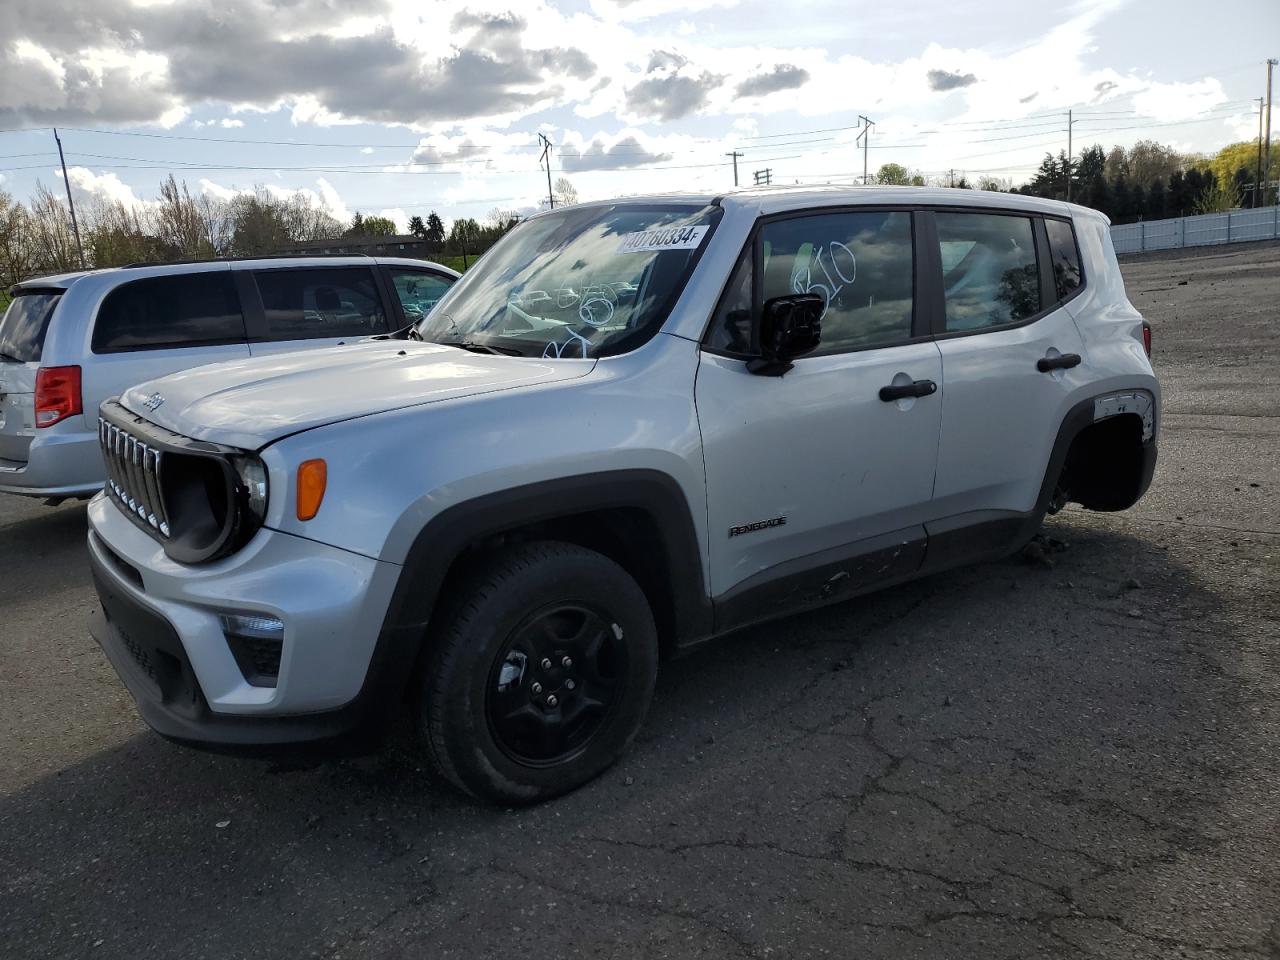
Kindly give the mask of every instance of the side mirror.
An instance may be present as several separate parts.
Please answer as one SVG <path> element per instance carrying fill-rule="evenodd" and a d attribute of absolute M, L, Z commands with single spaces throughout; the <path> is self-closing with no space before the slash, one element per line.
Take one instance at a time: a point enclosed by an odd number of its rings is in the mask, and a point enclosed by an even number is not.
<path fill-rule="evenodd" d="M 760 332 L 760 357 L 748 362 L 747 368 L 750 372 L 762 375 L 781 376 L 791 369 L 793 359 L 810 352 L 819 345 L 821 338 L 821 319 L 827 304 L 822 295 L 805 293 L 775 297 L 766 301 L 763 307 Z"/>

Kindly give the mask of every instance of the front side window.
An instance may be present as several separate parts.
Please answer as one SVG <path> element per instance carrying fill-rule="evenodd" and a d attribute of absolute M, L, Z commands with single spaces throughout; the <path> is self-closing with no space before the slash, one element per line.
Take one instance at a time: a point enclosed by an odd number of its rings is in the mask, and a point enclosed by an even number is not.
<path fill-rule="evenodd" d="M 969 213 L 937 212 L 936 217 L 943 272 L 947 332 L 967 331 L 1019 322 L 1041 311 L 1040 285 L 1031 218 L 1018 216 Z"/>
<path fill-rule="evenodd" d="M 911 337 L 914 282 L 911 219 L 907 211 L 826 214 L 771 222 L 763 228 L 762 302 L 788 294 L 817 293 L 827 305 L 821 320 L 821 341 L 815 355 L 904 341 Z"/>
<path fill-rule="evenodd" d="M 388 270 L 398 297 L 402 305 L 406 322 L 416 322 L 422 319 L 436 304 L 454 283 L 454 278 L 421 270 L 397 268 L 393 267 Z"/>
<path fill-rule="evenodd" d="M 414 331 L 421 339 L 525 356 L 579 358 L 608 356 L 636 348 L 657 332 L 675 303 L 720 214 L 719 208 L 688 204 L 623 204 L 573 207 L 536 217 L 515 227 L 471 268 Z"/>
<path fill-rule="evenodd" d="M 821 320 L 821 342 L 813 356 L 906 341 L 911 336 L 914 280 L 911 214 L 903 211 L 872 211 L 813 215 L 769 222 L 761 230 L 759 241 L 762 273 L 760 303 L 752 304 L 753 263 L 749 254 L 740 261 L 720 302 L 709 333 L 708 347 L 733 354 L 748 355 L 757 352 L 755 321 L 768 299 L 809 292 L 822 297 L 826 308 Z"/>
<path fill-rule="evenodd" d="M 1082 285 L 1082 272 L 1072 225 L 1065 221 L 1045 218 L 1045 223 L 1057 296 L 1061 301 L 1068 298 Z"/>
<path fill-rule="evenodd" d="M 45 337 L 51 317 L 61 297 L 61 291 L 20 292 L 0 317 L 0 362 L 34 362 L 40 360 Z"/>
<path fill-rule="evenodd" d="M 254 274 L 264 308 L 266 324 L 266 341 L 278 341 L 364 336 L 387 332 L 387 324 L 372 271 L 366 268 L 335 268 L 261 270 Z"/>
<path fill-rule="evenodd" d="M 108 294 L 99 309 L 92 337 L 92 349 L 96 354 L 153 349 L 180 348 L 245 342 L 246 333 L 239 300 L 229 271 L 220 270 L 141 279 L 124 284 Z"/>

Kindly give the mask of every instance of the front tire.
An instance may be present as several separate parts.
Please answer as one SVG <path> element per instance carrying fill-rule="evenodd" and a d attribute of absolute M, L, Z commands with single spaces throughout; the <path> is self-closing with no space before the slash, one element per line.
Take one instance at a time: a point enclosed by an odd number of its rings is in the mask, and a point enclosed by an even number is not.
<path fill-rule="evenodd" d="M 532 804 L 581 786 L 612 765 L 638 732 L 652 697 L 658 664 L 656 628 L 644 592 L 619 564 L 598 553 L 569 543 L 539 542 L 503 550 L 467 572 L 459 595 L 445 601 L 441 622 L 432 630 L 432 645 L 422 684 L 418 721 L 432 762 L 448 781 L 476 797 L 506 804 Z"/>

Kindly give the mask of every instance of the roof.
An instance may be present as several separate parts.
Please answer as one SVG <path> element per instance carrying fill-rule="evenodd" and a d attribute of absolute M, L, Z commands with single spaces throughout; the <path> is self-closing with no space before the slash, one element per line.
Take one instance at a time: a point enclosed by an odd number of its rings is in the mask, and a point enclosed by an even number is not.
<path fill-rule="evenodd" d="M 753 209 L 757 214 L 769 214 L 817 207 L 855 205 L 907 205 L 988 207 L 1044 213 L 1101 216 L 1096 211 L 1062 201 L 1009 193 L 942 187 L 820 185 L 785 185 L 737 188 L 721 193 L 696 192 L 657 194 L 591 201 L 577 206 L 593 206 L 621 204 L 683 203 L 704 205 L 718 202 L 724 207 L 736 206 Z M 551 211 L 544 211 L 534 216 L 544 216 Z"/>

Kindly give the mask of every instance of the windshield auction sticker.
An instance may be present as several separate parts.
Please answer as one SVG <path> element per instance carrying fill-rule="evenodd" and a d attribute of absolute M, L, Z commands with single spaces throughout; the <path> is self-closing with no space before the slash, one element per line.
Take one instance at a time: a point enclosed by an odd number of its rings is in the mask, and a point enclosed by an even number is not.
<path fill-rule="evenodd" d="M 659 252 L 667 250 L 683 250 L 696 249 L 700 244 L 710 225 L 694 226 L 674 227 L 647 231 L 628 233 L 623 236 L 617 252 L 621 253 L 642 252 Z"/>

